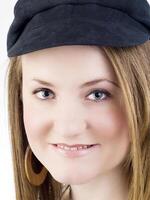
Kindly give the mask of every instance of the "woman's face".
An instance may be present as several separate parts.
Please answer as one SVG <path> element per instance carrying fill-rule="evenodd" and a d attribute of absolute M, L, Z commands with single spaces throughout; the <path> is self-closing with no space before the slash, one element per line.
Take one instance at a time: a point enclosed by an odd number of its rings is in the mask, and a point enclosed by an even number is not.
<path fill-rule="evenodd" d="M 69 184 L 78 184 L 85 183 L 95 178 L 100 177 L 102 173 L 106 173 L 111 170 L 118 169 L 128 152 L 129 146 L 129 139 L 127 123 L 122 96 L 122 92 L 118 84 L 116 76 L 110 63 L 102 50 L 96 46 L 77 45 L 71 46 L 60 46 L 29 53 L 22 56 L 23 88 L 22 86 L 23 96 L 23 113 L 25 129 L 30 146 L 33 152 L 40 161 L 48 170 L 54 178 L 59 182 Z M 80 143 L 80 147 L 69 149 L 71 148 L 61 149 L 68 145 L 76 145 Z M 97 143 L 97 145 L 84 150 L 82 145 L 92 145 Z M 57 146 L 51 144 L 63 144 L 62 143 L 66 145 Z M 100 81 L 93 81 L 98 79 Z"/>

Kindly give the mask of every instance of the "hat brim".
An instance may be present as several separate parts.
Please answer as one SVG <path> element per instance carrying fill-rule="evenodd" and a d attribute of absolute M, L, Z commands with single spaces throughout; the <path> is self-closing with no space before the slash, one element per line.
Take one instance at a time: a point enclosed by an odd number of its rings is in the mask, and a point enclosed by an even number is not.
<path fill-rule="evenodd" d="M 131 17 L 125 13 L 118 10 L 106 7 L 91 5 L 84 6 L 84 11 L 81 6 L 76 6 L 73 11 L 71 5 L 62 5 L 55 8 L 53 8 L 53 12 L 49 10 L 39 13 L 33 17 L 24 29 L 22 33 L 17 40 L 13 47 L 9 49 L 8 54 L 9 57 L 16 56 L 35 51 L 47 48 L 66 45 L 95 45 L 117 47 L 127 47 L 143 43 L 149 39 L 149 36 L 145 27 L 143 26 Z"/>

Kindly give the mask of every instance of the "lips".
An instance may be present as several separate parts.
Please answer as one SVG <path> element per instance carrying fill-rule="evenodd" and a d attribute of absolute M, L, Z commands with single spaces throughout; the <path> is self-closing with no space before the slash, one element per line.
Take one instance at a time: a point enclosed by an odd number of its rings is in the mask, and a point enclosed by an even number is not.
<path fill-rule="evenodd" d="M 95 144 L 90 144 L 92 145 L 84 144 L 79 144 L 69 145 L 62 143 L 58 143 L 60 144 L 54 144 L 54 146 L 61 149 L 74 151 L 79 150 L 90 148 L 93 146 L 97 145 Z"/>
<path fill-rule="evenodd" d="M 83 156 L 87 156 L 95 152 L 96 154 L 97 150 L 98 152 L 100 148 L 100 144 L 79 144 L 69 145 L 62 143 L 59 143 L 55 144 L 51 144 L 50 146 L 51 150 L 52 150 L 58 154 L 58 155 L 73 159 L 74 158 L 78 158 Z"/>
<path fill-rule="evenodd" d="M 92 146 L 96 144 L 89 144 L 91 145 L 87 144 L 78 144 L 70 145 L 62 143 L 56 143 L 58 144 L 53 144 L 57 146 L 58 145 L 66 146 L 69 147 L 73 147 L 86 146 Z"/>

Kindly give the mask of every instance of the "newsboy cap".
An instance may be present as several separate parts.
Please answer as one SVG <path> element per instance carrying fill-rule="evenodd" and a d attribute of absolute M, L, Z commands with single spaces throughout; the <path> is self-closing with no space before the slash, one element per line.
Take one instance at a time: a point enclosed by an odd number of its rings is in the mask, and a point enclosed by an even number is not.
<path fill-rule="evenodd" d="M 8 57 L 16 56 L 42 49 L 52 47 L 64 45 L 96 45 L 116 47 L 126 47 L 141 44 L 150 39 L 150 4 L 145 0 L 18 0 L 14 8 L 14 18 L 7 35 L 7 47 Z"/>

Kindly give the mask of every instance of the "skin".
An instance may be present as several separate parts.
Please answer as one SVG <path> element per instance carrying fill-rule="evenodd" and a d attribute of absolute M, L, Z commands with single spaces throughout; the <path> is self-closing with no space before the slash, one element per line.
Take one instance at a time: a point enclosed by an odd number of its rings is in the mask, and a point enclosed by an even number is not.
<path fill-rule="evenodd" d="M 80 45 L 72 45 L 68 46 L 62 46 L 50 48 L 26 54 L 22 56 L 22 61 L 23 83 L 22 89 L 23 95 L 23 119 L 28 140 L 32 150 L 41 163 L 47 168 L 55 180 L 61 183 L 71 184 L 73 200 L 109 200 L 113 198 L 115 200 L 123 200 L 127 199 L 127 189 L 126 178 L 121 167 L 121 163 L 125 158 L 128 153 L 130 143 L 127 123 L 121 89 L 118 84 L 118 82 L 110 62 L 102 50 L 96 46 Z M 80 144 L 100 144 L 98 148 L 85 156 L 75 158 L 65 157 L 51 149 L 51 143 Z M 115 82 L 114 84 L 107 81 L 102 81 L 92 85 L 81 87 L 85 82 L 94 80 L 98 78 L 110 80 Z M 47 85 L 38 81 L 36 79 L 52 83 L 53 86 Z M 97 97 L 95 89 L 99 89 L 100 95 Z M 106 90 L 111 94 L 110 96 L 100 90 Z M 39 90 L 44 87 L 48 90 Z"/>

